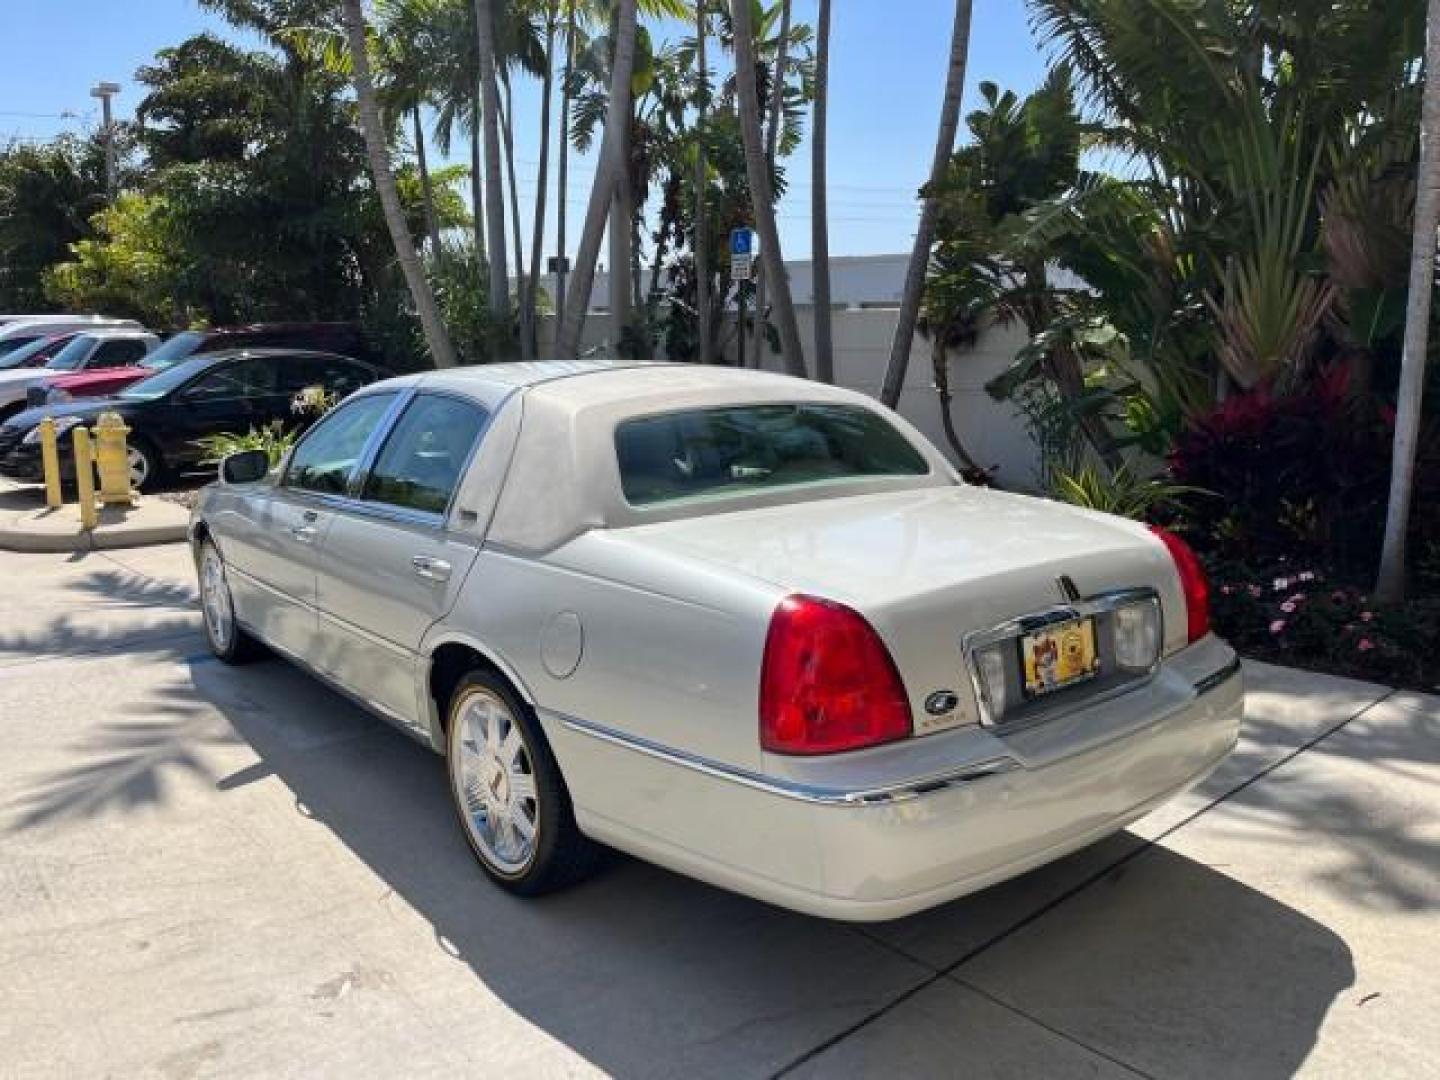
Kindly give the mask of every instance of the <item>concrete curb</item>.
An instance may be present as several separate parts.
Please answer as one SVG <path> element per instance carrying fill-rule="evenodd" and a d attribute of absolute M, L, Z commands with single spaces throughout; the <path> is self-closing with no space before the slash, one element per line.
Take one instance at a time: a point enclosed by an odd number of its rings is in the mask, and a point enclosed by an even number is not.
<path fill-rule="evenodd" d="M 71 503 L 55 511 L 44 508 L 0 511 L 0 549 L 28 553 L 61 553 L 124 548 L 175 542 L 186 539 L 190 513 L 178 504 L 154 498 L 141 498 L 134 508 L 105 508 L 100 511 L 100 524 L 92 533 L 80 527 L 78 508 Z"/>

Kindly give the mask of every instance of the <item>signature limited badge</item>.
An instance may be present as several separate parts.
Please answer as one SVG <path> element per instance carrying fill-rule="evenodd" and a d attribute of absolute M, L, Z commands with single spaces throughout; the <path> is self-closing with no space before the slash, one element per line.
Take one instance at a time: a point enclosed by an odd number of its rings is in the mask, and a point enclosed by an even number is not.
<path fill-rule="evenodd" d="M 925 701 L 925 708 L 928 713 L 934 716 L 941 716 L 954 710 L 957 706 L 959 701 L 958 696 L 951 690 L 940 690 L 929 695 Z"/>

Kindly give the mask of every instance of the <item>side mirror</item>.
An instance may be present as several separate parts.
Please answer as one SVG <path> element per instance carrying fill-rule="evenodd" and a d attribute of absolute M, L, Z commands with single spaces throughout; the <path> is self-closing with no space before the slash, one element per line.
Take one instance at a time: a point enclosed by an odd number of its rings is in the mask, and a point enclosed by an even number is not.
<path fill-rule="evenodd" d="M 227 455 L 219 464 L 219 478 L 222 484 L 237 484 L 250 483 L 263 479 L 270 470 L 269 455 L 262 449 L 250 449 Z"/>

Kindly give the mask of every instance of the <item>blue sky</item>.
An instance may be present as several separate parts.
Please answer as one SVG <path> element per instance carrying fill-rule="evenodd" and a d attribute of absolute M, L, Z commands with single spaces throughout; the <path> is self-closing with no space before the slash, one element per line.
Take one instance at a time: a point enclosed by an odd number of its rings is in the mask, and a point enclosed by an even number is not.
<path fill-rule="evenodd" d="M 831 249 L 834 256 L 907 251 L 913 235 L 914 193 L 927 173 L 945 73 L 953 6 L 948 0 L 833 0 L 830 148 Z M 193 0 L 0 0 L 0 37 L 7 61 L 0 67 L 0 138 L 41 138 L 95 124 L 98 103 L 88 96 L 89 87 L 102 78 L 120 82 L 125 89 L 116 102 L 119 115 L 128 115 L 139 97 L 132 74 L 162 47 L 206 29 L 232 34 L 220 21 L 201 12 Z M 985 78 L 1022 92 L 1035 86 L 1043 73 L 1043 59 L 1028 29 L 1023 0 L 975 0 L 965 108 L 975 101 L 974 85 Z M 809 155 L 805 147 L 791 160 L 792 186 L 779 208 L 786 258 L 804 258 L 809 252 Z M 529 220 L 529 194 L 534 192 L 538 145 L 530 120 L 516 131 L 523 218 Z M 581 217 L 592 167 L 584 160 L 572 166 L 571 220 Z M 517 116 L 536 117 L 538 93 L 528 87 L 519 93 Z M 796 18 L 813 24 L 815 0 L 795 0 Z"/>

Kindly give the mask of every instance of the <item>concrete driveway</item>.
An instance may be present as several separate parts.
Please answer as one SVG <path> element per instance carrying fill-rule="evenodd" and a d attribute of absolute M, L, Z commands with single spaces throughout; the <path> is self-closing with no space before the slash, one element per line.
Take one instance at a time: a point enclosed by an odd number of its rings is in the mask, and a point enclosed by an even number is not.
<path fill-rule="evenodd" d="M 620 857 L 594 882 L 537 903 L 514 900 L 489 887 L 469 856 L 447 804 L 440 761 L 278 660 L 235 671 L 210 660 L 199 631 L 186 552 L 177 546 L 71 556 L 0 554 L 0 1076 L 684 1076 L 1433 1077 L 1440 1053 L 1440 700 L 1254 664 L 1243 745 L 1207 785 L 1117 837 L 1023 878 L 915 918 L 861 929 L 792 915 Z"/>

